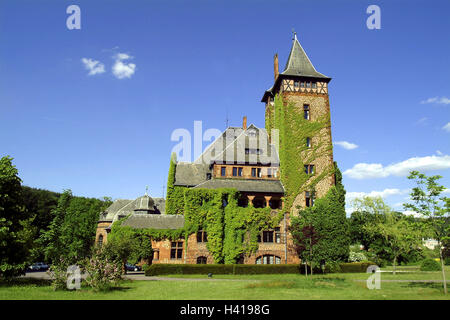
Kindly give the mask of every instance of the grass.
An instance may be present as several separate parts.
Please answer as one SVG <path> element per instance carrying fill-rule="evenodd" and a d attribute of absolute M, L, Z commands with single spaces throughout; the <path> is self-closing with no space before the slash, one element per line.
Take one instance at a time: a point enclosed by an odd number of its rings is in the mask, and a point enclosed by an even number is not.
<path fill-rule="evenodd" d="M 65 291 L 53 291 L 48 281 L 25 278 L 19 278 L 10 283 L 0 282 L 0 300 L 18 299 L 31 300 L 73 299 L 82 300 L 115 299 L 126 300 L 130 299 L 169 300 L 175 299 L 180 300 L 186 299 L 201 300 L 233 300 L 237 299 L 248 300 L 281 300 L 322 299 L 382 300 L 395 299 L 405 300 L 410 299 L 450 299 L 450 295 L 444 296 L 441 283 L 393 282 L 382 282 L 380 290 L 367 290 L 365 281 L 354 280 L 367 280 L 368 274 L 339 274 L 317 275 L 307 278 L 303 275 L 288 274 L 278 275 L 217 275 L 213 277 L 214 281 L 188 281 L 184 280 L 160 281 L 152 281 L 124 280 L 120 286 L 109 292 L 95 292 L 83 286 L 80 290 L 71 292 Z M 395 275 L 385 273 L 380 274 L 382 280 L 396 279 L 401 280 L 441 280 L 441 272 L 415 272 Z M 207 278 L 207 276 L 192 275 L 186 276 L 177 275 L 174 277 L 193 278 Z M 231 282 L 227 279 L 240 280 Z"/>

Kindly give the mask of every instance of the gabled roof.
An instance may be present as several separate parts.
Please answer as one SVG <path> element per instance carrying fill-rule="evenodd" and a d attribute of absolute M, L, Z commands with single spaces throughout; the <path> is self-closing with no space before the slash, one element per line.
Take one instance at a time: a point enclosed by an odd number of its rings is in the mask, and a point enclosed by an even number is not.
<path fill-rule="evenodd" d="M 182 215 L 137 215 L 135 214 L 130 216 L 122 222 L 122 226 L 129 226 L 133 228 L 144 229 L 142 228 L 161 229 L 179 229 L 184 227 L 184 216 Z"/>
<path fill-rule="evenodd" d="M 100 214 L 99 221 L 113 221 L 117 220 L 119 216 L 126 216 L 143 207 L 141 206 L 145 204 L 144 198 L 145 196 L 133 200 L 119 199 L 114 201 L 105 211 Z M 152 200 L 152 203 L 146 203 L 154 207 L 153 208 L 155 213 L 160 214 L 165 214 L 165 198 L 152 198 L 148 197 Z"/>

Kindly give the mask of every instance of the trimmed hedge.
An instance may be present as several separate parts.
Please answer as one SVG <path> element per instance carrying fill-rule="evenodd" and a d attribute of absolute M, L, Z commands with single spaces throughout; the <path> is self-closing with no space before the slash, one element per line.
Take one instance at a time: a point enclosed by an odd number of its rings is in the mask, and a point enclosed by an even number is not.
<path fill-rule="evenodd" d="M 341 263 L 339 264 L 340 268 L 340 272 L 345 273 L 366 273 L 368 267 L 372 265 L 376 265 L 375 263 L 371 262 L 355 262 L 351 263 Z"/>
<path fill-rule="evenodd" d="M 186 274 L 202 274 L 207 275 L 208 273 L 217 274 L 239 274 L 243 275 L 248 274 L 297 274 L 304 273 L 304 265 L 285 264 L 273 265 L 255 265 L 233 264 L 157 264 L 153 264 L 145 268 L 145 275 L 148 276 Z M 367 269 L 370 265 L 375 265 L 371 262 L 359 262 L 355 263 L 340 263 L 340 272 L 349 273 L 365 273 Z M 320 269 L 315 269 L 313 273 L 323 273 Z"/>
<path fill-rule="evenodd" d="M 233 264 L 208 264 L 204 265 L 188 264 L 153 264 L 145 270 L 145 276 L 151 276 L 173 274 L 203 274 L 207 275 L 208 273 L 217 274 L 290 274 L 299 274 L 299 265 L 255 265 Z"/>

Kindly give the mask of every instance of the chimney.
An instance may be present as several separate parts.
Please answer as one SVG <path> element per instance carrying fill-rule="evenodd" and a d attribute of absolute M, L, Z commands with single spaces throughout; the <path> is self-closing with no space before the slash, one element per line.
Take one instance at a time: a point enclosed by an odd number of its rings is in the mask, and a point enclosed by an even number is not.
<path fill-rule="evenodd" d="M 275 80 L 276 80 L 279 74 L 279 67 L 278 58 L 278 54 L 276 53 L 274 57 L 274 76 Z"/>
<path fill-rule="evenodd" d="M 244 116 L 243 119 L 243 123 L 242 127 L 245 131 L 247 128 L 247 116 Z"/>

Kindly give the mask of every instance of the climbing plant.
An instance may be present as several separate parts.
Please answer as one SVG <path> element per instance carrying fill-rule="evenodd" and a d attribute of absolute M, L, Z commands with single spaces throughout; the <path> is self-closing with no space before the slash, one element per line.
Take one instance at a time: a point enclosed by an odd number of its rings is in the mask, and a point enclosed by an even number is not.
<path fill-rule="evenodd" d="M 172 153 L 170 161 L 167 186 L 166 205 L 166 214 L 182 214 L 184 207 L 184 198 L 183 198 L 185 187 L 179 186 L 175 186 L 176 163 L 177 161 L 175 153 Z"/>
<path fill-rule="evenodd" d="M 314 191 L 316 185 L 320 181 L 334 173 L 334 166 L 330 165 L 319 173 L 315 173 L 311 175 L 304 172 L 304 164 L 309 164 L 319 157 L 332 151 L 332 145 L 327 139 L 323 139 L 324 129 L 330 126 L 330 116 L 328 112 L 318 117 L 313 121 L 304 119 L 302 112 L 296 104 L 279 94 L 275 96 L 273 120 L 270 110 L 266 119 L 269 119 L 268 129 L 279 129 L 279 135 L 280 177 L 285 189 L 285 209 L 289 211 L 291 209 L 297 195 L 305 191 Z M 314 138 L 313 142 L 311 146 L 307 146 L 306 142 L 306 138 Z"/>

